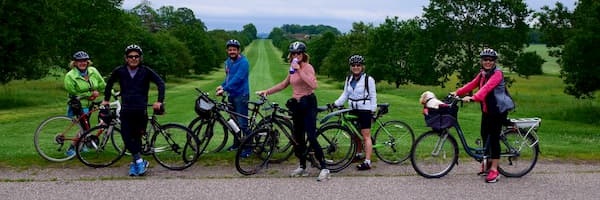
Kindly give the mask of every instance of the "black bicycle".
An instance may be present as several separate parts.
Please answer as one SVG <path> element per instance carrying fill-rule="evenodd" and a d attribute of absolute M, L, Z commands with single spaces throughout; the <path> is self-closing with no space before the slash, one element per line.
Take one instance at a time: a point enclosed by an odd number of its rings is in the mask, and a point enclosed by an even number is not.
<path fill-rule="evenodd" d="M 429 126 L 434 127 L 434 129 L 424 133 L 418 137 L 413 147 L 411 154 L 412 165 L 416 172 L 420 175 L 427 178 L 439 178 L 444 176 L 449 173 L 458 162 L 458 147 L 456 139 L 451 133 L 451 129 L 454 128 L 467 154 L 478 162 L 483 162 L 484 167 L 487 167 L 487 161 L 489 158 L 488 148 L 489 140 L 485 142 L 483 146 L 476 147 L 472 147 L 467 144 L 464 134 L 457 120 L 458 107 L 457 103 L 463 101 L 455 95 L 448 95 L 444 101 L 450 106 L 446 109 L 442 109 L 432 116 L 428 117 L 427 122 Z M 521 118 L 519 119 L 510 119 L 503 127 L 500 137 L 501 150 L 498 171 L 503 175 L 507 177 L 520 177 L 525 175 L 533 169 L 537 161 L 539 152 L 539 141 L 536 133 L 540 125 L 541 118 Z"/>

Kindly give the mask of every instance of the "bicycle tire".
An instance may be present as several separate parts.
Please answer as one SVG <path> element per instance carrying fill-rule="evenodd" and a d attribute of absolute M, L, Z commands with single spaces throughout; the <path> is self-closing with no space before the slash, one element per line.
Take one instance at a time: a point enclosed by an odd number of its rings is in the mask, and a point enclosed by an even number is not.
<path fill-rule="evenodd" d="M 73 119 L 66 116 L 54 116 L 46 119 L 38 126 L 34 134 L 34 145 L 36 150 L 41 157 L 49 161 L 56 162 L 61 162 L 69 160 L 76 156 L 74 155 L 76 154 L 68 155 L 66 153 L 69 147 L 74 146 L 74 140 L 78 139 L 78 134 L 83 133 L 83 129 L 79 123 L 73 122 Z"/>
<path fill-rule="evenodd" d="M 197 137 L 189 129 L 182 125 L 173 123 L 169 123 L 161 125 L 160 129 L 154 132 L 151 141 L 151 152 L 156 161 L 162 166 L 171 170 L 182 170 L 189 167 L 195 163 L 201 155 L 200 150 L 201 145 Z"/>
<path fill-rule="evenodd" d="M 444 176 L 452 170 L 458 159 L 458 147 L 455 138 L 448 133 L 444 134 L 436 131 L 428 131 L 417 138 L 411 152 L 411 162 L 414 169 L 418 174 L 426 178 L 439 178 Z M 435 155 L 436 146 L 440 146 L 441 141 L 441 147 Z"/>
<path fill-rule="evenodd" d="M 267 128 L 257 128 L 251 135 L 247 137 L 241 142 L 240 146 L 236 152 L 235 161 L 236 170 L 240 173 L 244 175 L 252 175 L 258 173 L 268 162 L 273 152 L 275 145 L 272 131 Z M 250 152 L 250 155 L 245 153 Z"/>
<path fill-rule="evenodd" d="M 256 127 L 268 127 L 272 126 L 274 129 L 274 145 L 275 145 L 273 153 L 268 161 L 271 163 L 280 163 L 285 161 L 289 159 L 293 153 L 293 137 L 292 133 L 293 129 L 292 123 L 278 116 L 273 123 L 269 118 L 264 118 L 258 123 Z"/>
<path fill-rule="evenodd" d="M 322 149 L 324 156 L 325 162 L 329 170 L 334 173 L 338 172 L 346 168 L 351 164 L 352 160 L 357 148 L 357 144 L 352 138 L 357 136 L 349 129 L 339 124 L 329 124 L 320 127 L 317 131 L 317 140 Z M 321 168 L 318 164 L 316 168 Z M 311 149 L 308 146 L 307 149 Z"/>
<path fill-rule="evenodd" d="M 498 169 L 500 173 L 506 177 L 521 177 L 529 173 L 536 165 L 539 153 L 539 146 L 536 139 L 531 135 L 528 135 L 525 139 L 525 135 L 514 130 L 507 130 L 501 137 L 500 143 L 501 145 L 501 151 Z"/>
<path fill-rule="evenodd" d="M 404 122 L 396 120 L 386 122 L 376 130 L 372 140 L 375 155 L 381 160 L 389 164 L 398 164 L 408 159 L 410 156 L 412 148 L 415 138 L 413 131 L 409 125 Z"/>
<path fill-rule="evenodd" d="M 82 134 L 76 145 L 76 155 L 81 162 L 87 166 L 97 168 L 107 167 L 118 161 L 125 153 L 125 148 L 124 141 L 122 140 L 115 139 L 115 137 L 120 137 L 121 135 L 120 129 L 114 126 L 99 125 L 101 126 L 96 126 Z"/>

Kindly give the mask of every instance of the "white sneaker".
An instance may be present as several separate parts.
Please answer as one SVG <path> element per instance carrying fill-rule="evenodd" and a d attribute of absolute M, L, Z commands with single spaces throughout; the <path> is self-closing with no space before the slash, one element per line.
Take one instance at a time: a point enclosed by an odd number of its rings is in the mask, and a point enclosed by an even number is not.
<path fill-rule="evenodd" d="M 290 176 L 293 177 L 297 177 L 301 176 L 304 177 L 308 176 L 308 170 L 305 169 L 301 167 L 296 168 L 298 169 L 293 170 Z"/>
<path fill-rule="evenodd" d="M 322 169 L 319 174 L 318 179 L 317 177 L 317 181 L 324 181 L 330 179 L 330 173 L 329 169 Z"/>

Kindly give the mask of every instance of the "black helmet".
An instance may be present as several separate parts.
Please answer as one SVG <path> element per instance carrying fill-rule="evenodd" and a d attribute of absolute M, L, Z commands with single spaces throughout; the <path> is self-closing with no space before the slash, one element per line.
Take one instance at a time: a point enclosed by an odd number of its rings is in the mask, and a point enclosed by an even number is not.
<path fill-rule="evenodd" d="M 306 45 L 302 42 L 297 41 L 292 43 L 291 43 L 289 47 L 289 52 L 292 53 L 301 53 L 306 52 Z"/>
<path fill-rule="evenodd" d="M 229 46 L 233 46 L 239 48 L 240 48 L 241 45 L 240 45 L 239 41 L 238 41 L 234 39 L 230 39 L 232 40 L 228 40 L 226 44 L 226 48 L 231 47 Z"/>
<path fill-rule="evenodd" d="M 143 55 L 143 51 L 142 51 L 141 47 L 135 44 L 132 44 L 130 45 L 125 48 L 125 54 L 126 56 L 129 52 L 134 51 L 138 52 L 141 55 Z"/>
<path fill-rule="evenodd" d="M 364 64 L 364 60 L 363 56 L 356 54 L 354 55 L 352 55 L 348 60 L 348 61 L 350 65 L 355 64 Z"/>
<path fill-rule="evenodd" d="M 498 57 L 496 51 L 490 48 L 487 48 L 483 49 L 480 53 L 480 58 L 487 57 L 491 57 L 495 59 Z"/>
<path fill-rule="evenodd" d="M 74 54 L 73 55 L 73 60 L 89 60 L 90 58 L 88 54 L 85 52 L 83 51 L 79 51 Z"/>

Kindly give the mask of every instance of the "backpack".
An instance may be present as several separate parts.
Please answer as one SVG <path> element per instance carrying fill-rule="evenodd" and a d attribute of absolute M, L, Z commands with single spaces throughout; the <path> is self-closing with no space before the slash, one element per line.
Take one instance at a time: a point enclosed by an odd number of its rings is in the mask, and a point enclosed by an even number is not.
<path fill-rule="evenodd" d="M 364 73 L 365 77 L 364 79 L 365 91 L 366 93 L 365 98 L 361 99 L 351 99 L 354 101 L 363 100 L 363 104 L 366 100 L 369 100 L 369 86 L 368 81 L 370 77 L 368 74 Z M 345 84 L 349 84 L 352 77 L 352 74 L 351 74 L 349 75 L 348 75 L 345 81 Z"/>

